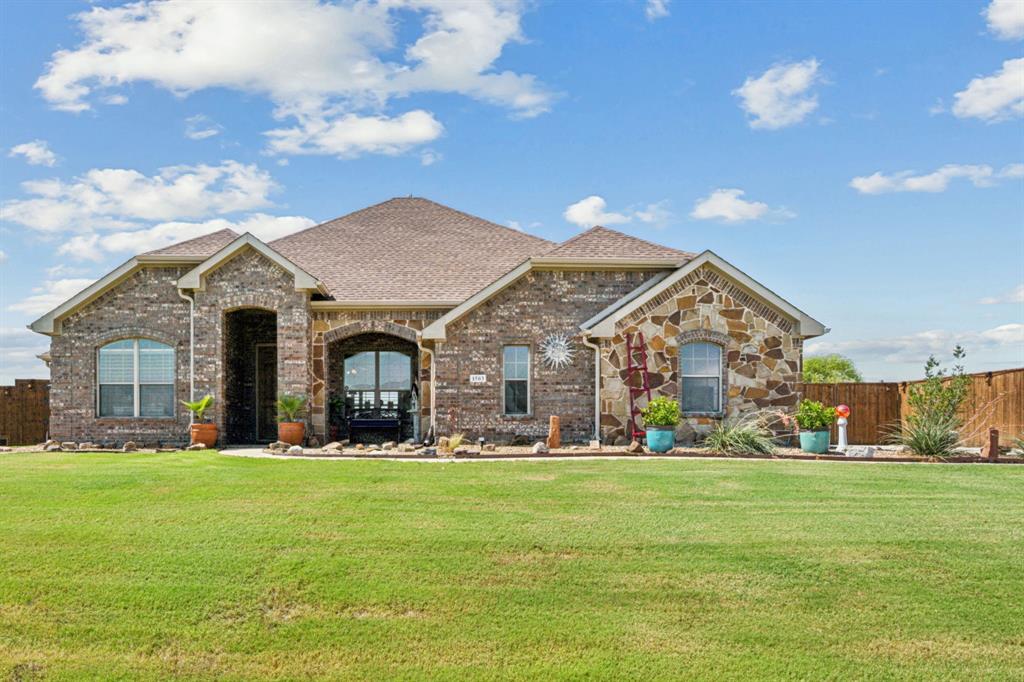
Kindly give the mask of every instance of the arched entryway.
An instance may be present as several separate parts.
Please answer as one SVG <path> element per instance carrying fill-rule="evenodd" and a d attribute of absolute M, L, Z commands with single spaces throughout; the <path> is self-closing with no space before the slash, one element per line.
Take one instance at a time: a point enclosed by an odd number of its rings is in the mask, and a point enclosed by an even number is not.
<path fill-rule="evenodd" d="M 349 439 L 353 442 L 378 443 L 390 440 L 399 441 L 419 437 L 418 345 L 414 342 L 388 333 L 368 332 L 329 342 L 327 346 L 328 434 L 331 440 Z"/>
<path fill-rule="evenodd" d="M 277 381 L 277 314 L 273 311 L 255 308 L 245 308 L 226 312 L 224 324 L 224 391 L 225 441 L 234 444 L 248 444 L 270 442 L 277 439 L 276 413 Z"/>

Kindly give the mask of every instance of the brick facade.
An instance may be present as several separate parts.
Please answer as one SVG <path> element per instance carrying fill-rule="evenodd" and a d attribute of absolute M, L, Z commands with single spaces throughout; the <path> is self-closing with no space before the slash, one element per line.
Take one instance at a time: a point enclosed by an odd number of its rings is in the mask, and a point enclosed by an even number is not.
<path fill-rule="evenodd" d="M 129 440 L 148 443 L 180 443 L 186 441 L 189 415 L 179 402 L 188 398 L 189 380 L 189 305 L 178 296 L 175 282 L 189 269 L 182 267 L 148 267 L 137 271 L 120 284 L 64 319 L 61 333 L 51 339 L 51 436 L 62 441 L 91 441 L 99 443 L 117 443 Z M 175 351 L 175 415 L 170 419 L 97 418 L 97 354 L 100 347 L 113 341 L 138 337 L 147 338 L 172 346 Z"/>
<path fill-rule="evenodd" d="M 651 272 L 581 271 L 532 271 L 489 300 L 448 326 L 446 341 L 439 344 L 435 353 L 437 387 L 436 391 L 437 429 L 440 435 L 463 431 L 474 438 L 481 436 L 498 440 L 509 440 L 517 436 L 534 440 L 547 435 L 549 415 L 560 415 L 563 439 L 580 441 L 590 438 L 593 432 L 594 350 L 582 344 L 579 325 L 653 276 Z M 521 344 L 530 346 L 530 390 L 531 414 L 524 416 L 503 416 L 502 356 L 504 345 Z M 570 366 L 557 369 L 546 367 L 539 356 L 538 345 L 548 336 L 555 333 L 569 333 L 575 353 Z M 486 375 L 484 384 L 470 384 L 470 375 Z"/>
<path fill-rule="evenodd" d="M 413 352 L 420 406 L 419 434 L 427 434 L 434 409 L 438 436 L 459 432 L 491 440 L 538 439 L 547 433 L 549 415 L 559 415 L 566 442 L 586 440 L 593 435 L 594 354 L 580 336 L 579 325 L 650 279 L 656 270 L 533 270 L 447 327 L 447 340 L 423 347 L 419 333 L 446 310 L 321 310 L 311 305 L 309 293 L 295 290 L 294 276 L 251 248 L 206 274 L 203 288 L 195 292 L 195 395 L 213 394 L 217 401 L 211 414 L 225 437 L 233 402 L 245 403 L 245 390 L 228 386 L 250 386 L 248 345 L 276 341 L 276 390 L 310 397 L 309 433 L 323 442 L 329 435 L 330 396 L 339 394 L 342 355 L 356 349 L 360 338 L 373 339 L 374 347 L 393 342 Z M 177 294 L 176 281 L 192 267 L 145 267 L 63 320 L 63 332 L 52 339 L 51 433 L 60 440 L 107 442 L 181 443 L 187 439 L 188 414 L 177 402 L 189 398 L 189 305 Z M 712 267 L 706 266 L 685 277 L 621 320 L 614 338 L 601 341 L 601 436 L 609 441 L 624 434 L 629 411 L 625 377 L 625 332 L 643 331 L 649 343 L 654 393 L 680 398 L 679 345 L 698 339 L 723 346 L 723 415 L 764 407 L 788 408 L 796 403 L 803 345 L 791 319 L 738 286 Z M 176 349 L 175 416 L 168 419 L 97 419 L 96 414 L 96 351 L 106 342 L 131 337 L 151 338 Z M 503 415 L 503 348 L 511 343 L 530 346 L 530 413 L 521 417 Z M 540 345 L 550 334 L 570 335 L 574 356 L 568 367 L 547 367 L 541 358 Z M 229 313 L 252 309 L 270 311 L 275 317 L 260 318 L 267 328 L 260 333 L 245 322 L 229 325 Z M 677 435 L 684 440 L 705 429 L 720 415 L 688 415 Z M 235 434 L 253 419 L 243 404 L 231 418 L 230 428 Z M 484 375 L 483 383 L 471 383 L 470 375 Z"/>

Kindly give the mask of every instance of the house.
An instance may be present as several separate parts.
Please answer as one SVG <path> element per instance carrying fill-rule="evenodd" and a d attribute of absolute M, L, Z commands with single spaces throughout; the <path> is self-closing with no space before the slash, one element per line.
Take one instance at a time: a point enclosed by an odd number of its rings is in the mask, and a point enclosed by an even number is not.
<path fill-rule="evenodd" d="M 598 226 L 558 244 L 419 198 L 395 198 L 268 243 L 227 229 L 134 257 L 29 326 L 51 338 L 51 433 L 62 441 L 178 443 L 186 439 L 190 416 L 179 401 L 212 393 L 222 443 L 256 443 L 275 439 L 275 397 L 282 392 L 309 396 L 308 433 L 318 439 L 420 438 L 457 432 L 498 441 L 545 436 L 550 415 L 560 416 L 563 440 L 614 439 L 630 436 L 631 384 L 641 379 L 629 366 L 646 364 L 651 392 L 680 399 L 684 419 L 677 436 L 686 440 L 724 416 L 759 407 L 791 407 L 796 403 L 804 340 L 827 332 L 824 326 L 711 251 L 694 255 Z"/>

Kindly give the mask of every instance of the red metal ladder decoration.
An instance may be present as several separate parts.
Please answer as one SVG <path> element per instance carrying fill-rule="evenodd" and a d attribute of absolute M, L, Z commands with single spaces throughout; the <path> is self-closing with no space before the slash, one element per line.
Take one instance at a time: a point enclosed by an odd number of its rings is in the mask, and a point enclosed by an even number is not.
<path fill-rule="evenodd" d="M 647 363 L 647 349 L 643 334 L 639 333 L 626 335 L 627 359 L 627 377 L 626 382 L 629 391 L 630 407 L 629 433 L 632 439 L 641 439 L 646 434 L 641 427 L 643 422 L 640 418 L 641 408 L 637 403 L 637 398 L 645 394 L 649 403 L 651 399 L 651 393 Z M 639 382 L 634 378 L 639 375 Z"/>

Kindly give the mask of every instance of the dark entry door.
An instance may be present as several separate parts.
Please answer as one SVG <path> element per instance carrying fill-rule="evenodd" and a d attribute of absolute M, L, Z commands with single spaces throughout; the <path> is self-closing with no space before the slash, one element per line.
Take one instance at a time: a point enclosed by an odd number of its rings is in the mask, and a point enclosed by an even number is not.
<path fill-rule="evenodd" d="M 277 440 L 276 413 L 276 344 L 257 344 L 256 349 L 256 393 L 257 415 L 257 439 L 261 441 Z"/>

